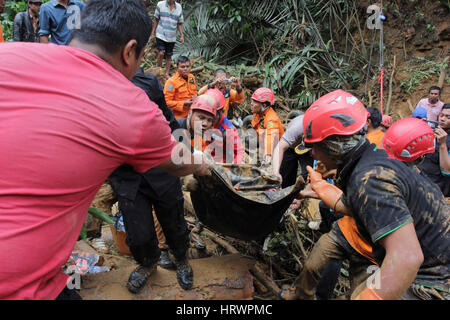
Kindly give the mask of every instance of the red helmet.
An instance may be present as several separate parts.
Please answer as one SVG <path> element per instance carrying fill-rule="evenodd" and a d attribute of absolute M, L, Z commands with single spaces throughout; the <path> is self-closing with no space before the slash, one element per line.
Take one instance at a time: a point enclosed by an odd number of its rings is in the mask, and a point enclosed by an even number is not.
<path fill-rule="evenodd" d="M 362 103 L 355 97 L 351 94 L 345 91 L 339 89 L 323 96 L 316 100 L 305 112 L 303 121 L 304 133 L 304 141 L 307 143 L 314 143 L 319 142 L 332 135 L 351 135 L 360 131 L 365 126 L 370 115 Z"/>
<path fill-rule="evenodd" d="M 218 111 L 224 108 L 226 101 L 224 96 L 222 92 L 219 90 L 215 88 L 211 89 L 208 89 L 204 94 L 208 95 L 212 97 L 216 100 L 217 111 Z"/>
<path fill-rule="evenodd" d="M 415 118 L 404 118 L 394 123 L 386 132 L 382 141 L 382 145 L 391 158 L 397 159 L 401 161 L 412 161 L 427 153 L 432 153 L 435 151 L 434 142 L 435 136 L 431 127 L 423 120 Z"/>
<path fill-rule="evenodd" d="M 393 118 L 388 115 L 383 115 L 382 118 L 381 126 L 382 125 L 385 127 L 389 128 L 393 123 Z"/>
<path fill-rule="evenodd" d="M 256 90 L 253 94 L 251 98 L 259 102 L 265 103 L 263 102 L 268 102 L 272 105 L 274 105 L 275 96 L 272 90 L 268 88 L 264 88 L 264 87 Z"/>
<path fill-rule="evenodd" d="M 209 95 L 205 95 L 205 94 L 199 96 L 195 98 L 192 104 L 190 109 L 193 110 L 202 110 L 207 112 L 213 115 L 214 116 L 216 116 L 217 106 L 216 100 L 211 96 Z"/>

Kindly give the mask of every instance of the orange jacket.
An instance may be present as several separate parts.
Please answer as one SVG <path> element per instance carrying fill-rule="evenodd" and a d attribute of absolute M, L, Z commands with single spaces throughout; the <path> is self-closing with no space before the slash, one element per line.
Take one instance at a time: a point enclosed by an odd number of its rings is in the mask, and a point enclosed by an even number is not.
<path fill-rule="evenodd" d="M 367 140 L 371 143 L 376 144 L 377 147 L 380 148 L 381 143 L 383 139 L 385 133 L 380 129 L 376 129 L 376 130 L 366 134 L 366 136 Z"/>
<path fill-rule="evenodd" d="M 0 24 L 0 43 L 3 42 L 4 42 L 3 33 L 2 27 Z"/>
<path fill-rule="evenodd" d="M 187 80 L 180 76 L 178 72 L 170 78 L 165 82 L 164 91 L 165 98 L 167 106 L 173 110 L 175 118 L 186 118 L 190 110 L 190 106 L 184 106 L 184 102 L 192 97 L 197 96 L 197 90 L 195 77 L 190 73 Z"/>
<path fill-rule="evenodd" d="M 240 90 L 242 91 L 238 93 L 236 89 L 230 89 L 226 91 L 224 95 L 225 99 L 225 105 L 223 111 L 225 116 L 227 116 L 230 105 L 233 107 L 237 105 L 243 104 L 245 100 L 245 93 L 243 89 Z M 201 88 L 198 93 L 200 95 L 205 93 L 208 89 L 208 85 L 206 85 Z"/>
<path fill-rule="evenodd" d="M 257 132 L 259 137 L 264 136 L 264 155 L 272 155 L 272 144 L 275 138 L 279 141 L 284 133 L 284 129 L 282 123 L 280 119 L 271 106 L 268 109 L 264 111 L 261 117 L 259 113 L 257 114 L 253 114 L 253 119 L 251 123 L 253 127 Z"/>

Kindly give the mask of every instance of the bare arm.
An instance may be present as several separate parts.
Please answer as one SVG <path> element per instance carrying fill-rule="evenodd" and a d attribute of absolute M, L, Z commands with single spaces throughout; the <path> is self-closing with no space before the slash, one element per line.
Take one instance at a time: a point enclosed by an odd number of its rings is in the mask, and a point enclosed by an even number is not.
<path fill-rule="evenodd" d="M 384 300 L 394 300 L 398 299 L 404 294 L 415 278 L 420 267 L 424 259 L 422 252 L 413 223 L 410 222 L 379 240 L 381 245 L 385 248 L 386 254 L 380 269 L 380 287 L 372 289 L 378 297 Z M 364 292 L 371 289 L 366 289 L 366 283 L 362 283 L 355 291 L 355 293 L 364 289 L 358 297 L 364 296 Z"/>
<path fill-rule="evenodd" d="M 276 146 L 273 153 L 272 164 L 272 168 L 274 175 L 281 177 L 280 172 L 279 174 L 280 167 L 284 157 L 284 152 L 289 148 L 289 144 L 282 138 Z"/>
<path fill-rule="evenodd" d="M 176 176 L 185 176 L 190 174 L 194 174 L 199 176 L 208 175 L 210 174 L 211 167 L 207 162 L 202 156 L 194 156 L 188 148 L 182 143 L 178 143 L 173 150 L 171 159 L 168 160 L 159 165 L 158 168 L 164 169 L 169 173 Z M 174 159 L 183 159 L 186 161 L 178 161 Z"/>
<path fill-rule="evenodd" d="M 152 28 L 150 39 L 150 41 L 154 41 L 152 40 L 156 37 L 155 36 L 156 29 L 160 19 L 155 18 L 154 21 Z"/>
<path fill-rule="evenodd" d="M 178 23 L 177 27 L 180 34 L 180 43 L 182 43 L 183 45 L 184 41 L 184 36 L 183 32 L 182 23 Z"/>

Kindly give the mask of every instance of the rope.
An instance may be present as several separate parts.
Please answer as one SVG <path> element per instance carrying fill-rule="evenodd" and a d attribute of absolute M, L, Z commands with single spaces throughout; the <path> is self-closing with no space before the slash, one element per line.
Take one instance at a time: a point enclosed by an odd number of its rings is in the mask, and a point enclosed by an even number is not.
<path fill-rule="evenodd" d="M 379 48 L 380 70 L 380 74 L 378 80 L 379 85 L 380 83 L 380 110 L 382 117 L 383 115 L 383 84 L 383 80 L 385 72 L 384 67 L 384 48 L 383 27 L 383 21 L 385 20 L 385 16 L 383 14 L 383 3 L 381 0 L 381 9 L 379 17 L 380 23 L 380 37 Z"/>

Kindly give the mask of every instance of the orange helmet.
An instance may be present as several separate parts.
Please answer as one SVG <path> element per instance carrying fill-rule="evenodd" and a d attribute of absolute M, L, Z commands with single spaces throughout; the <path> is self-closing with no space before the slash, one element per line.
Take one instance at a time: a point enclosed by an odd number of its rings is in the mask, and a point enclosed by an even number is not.
<path fill-rule="evenodd" d="M 195 98 L 192 104 L 190 109 L 193 110 L 202 110 L 207 112 L 213 115 L 214 116 L 216 116 L 217 109 L 217 105 L 216 101 L 212 96 L 203 94 Z"/>
<path fill-rule="evenodd" d="M 382 141 L 382 145 L 391 158 L 397 159 L 401 161 L 413 161 L 425 154 L 432 153 L 435 151 L 434 141 L 435 139 L 435 135 L 431 127 L 423 120 L 415 118 L 404 118 L 394 123 L 386 132 Z"/>
<path fill-rule="evenodd" d="M 351 135 L 356 133 L 363 129 L 370 114 L 361 102 L 354 95 L 342 90 L 336 90 L 325 95 L 316 100 L 306 111 L 303 118 L 304 140 L 307 143 L 314 143 L 319 142 L 332 135 Z"/>
<path fill-rule="evenodd" d="M 253 94 L 251 98 L 259 102 L 265 103 L 263 102 L 268 102 L 271 104 L 269 105 L 274 105 L 275 96 L 272 90 L 268 88 L 264 88 L 264 87 L 256 90 Z"/>
<path fill-rule="evenodd" d="M 204 94 L 208 95 L 212 97 L 216 100 L 217 111 L 218 111 L 224 108 L 226 100 L 222 92 L 219 90 L 215 88 L 211 89 L 208 89 Z"/>

